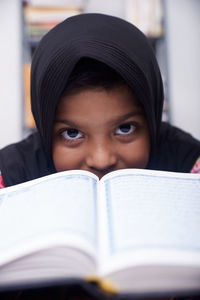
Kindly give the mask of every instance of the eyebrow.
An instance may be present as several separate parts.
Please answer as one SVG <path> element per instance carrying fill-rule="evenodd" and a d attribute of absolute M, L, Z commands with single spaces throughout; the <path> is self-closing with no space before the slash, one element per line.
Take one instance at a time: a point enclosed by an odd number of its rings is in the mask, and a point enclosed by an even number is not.
<path fill-rule="evenodd" d="M 78 126 L 74 123 L 68 120 L 62 119 L 57 119 L 53 121 L 56 123 L 62 123 L 69 126 L 74 127 Z"/>
<path fill-rule="evenodd" d="M 137 115 L 145 116 L 144 112 L 142 110 L 138 110 L 138 111 L 131 112 L 124 115 L 123 116 L 115 117 L 107 122 L 109 123 L 107 124 L 117 124 L 122 122 L 132 117 L 139 116 Z M 62 123 L 69 126 L 73 127 L 77 127 L 77 123 L 76 125 L 74 122 L 64 119 L 55 119 L 54 123 Z"/>
<path fill-rule="evenodd" d="M 132 117 L 139 116 L 143 116 L 145 115 L 143 111 L 142 110 L 138 110 L 138 111 L 131 112 L 126 114 L 125 115 L 113 118 L 113 120 L 111 120 L 107 123 L 117 124 L 122 122 Z"/>

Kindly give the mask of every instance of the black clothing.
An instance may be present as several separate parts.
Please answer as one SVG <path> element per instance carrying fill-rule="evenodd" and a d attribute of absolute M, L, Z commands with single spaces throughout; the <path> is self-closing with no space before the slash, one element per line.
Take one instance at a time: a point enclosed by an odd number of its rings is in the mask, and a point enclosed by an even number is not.
<path fill-rule="evenodd" d="M 34 133 L 27 138 L 17 143 L 7 146 L 0 151 L 0 170 L 4 181 L 5 187 L 10 186 L 34 179 L 50 174 L 55 172 L 53 165 L 50 165 L 47 159 L 41 143 L 40 138 L 38 133 Z"/>
<path fill-rule="evenodd" d="M 167 171 L 178 172 L 186 172 L 186 173 L 190 172 L 194 165 L 196 161 L 200 156 L 200 141 L 194 138 L 189 134 L 185 132 L 178 128 L 174 127 L 167 123 L 162 122 L 161 127 L 159 140 L 154 158 L 149 164 L 148 168 L 151 169 Z"/>

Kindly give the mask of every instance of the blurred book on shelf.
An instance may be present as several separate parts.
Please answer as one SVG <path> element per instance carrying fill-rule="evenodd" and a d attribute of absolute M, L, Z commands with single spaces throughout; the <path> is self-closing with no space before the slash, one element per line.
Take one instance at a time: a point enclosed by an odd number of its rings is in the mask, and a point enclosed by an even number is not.
<path fill-rule="evenodd" d="M 24 89 L 24 118 L 25 126 L 30 129 L 34 129 L 35 127 L 35 123 L 31 110 L 30 92 L 30 78 L 31 64 L 29 63 L 25 63 L 23 67 L 23 77 Z"/>
<path fill-rule="evenodd" d="M 75 5 L 77 1 L 71 2 L 73 1 L 40 1 L 32 0 L 30 1 L 24 1 L 24 15 L 25 29 L 29 40 L 33 42 L 37 42 L 50 30 L 58 24 L 67 18 L 74 15 L 81 13 L 82 11 L 81 5 Z"/>
<path fill-rule="evenodd" d="M 60 7 L 69 6 L 82 7 L 85 1 L 83 0 L 27 0 L 23 2 L 25 2 L 29 5 L 34 6 L 43 6 Z"/>
<path fill-rule="evenodd" d="M 163 83 L 164 95 L 163 110 L 162 117 L 162 121 L 168 122 L 169 120 L 169 113 L 170 115 L 169 106 L 169 101 L 168 96 L 169 98 L 168 83 L 166 77 L 163 73 L 162 71 L 162 77 Z"/>
<path fill-rule="evenodd" d="M 125 16 L 128 21 L 132 23 L 140 29 L 147 37 L 152 38 L 158 38 L 162 36 L 163 34 L 163 10 L 161 0 L 126 0 L 126 3 Z"/>

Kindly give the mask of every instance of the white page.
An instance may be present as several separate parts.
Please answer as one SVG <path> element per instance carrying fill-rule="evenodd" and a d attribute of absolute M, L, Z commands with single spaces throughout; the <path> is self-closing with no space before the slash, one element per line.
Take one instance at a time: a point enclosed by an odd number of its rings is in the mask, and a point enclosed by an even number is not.
<path fill-rule="evenodd" d="M 105 267 L 107 271 L 113 267 L 114 269 L 121 266 L 130 266 L 130 259 L 133 264 L 148 263 L 184 263 L 187 255 L 186 251 L 192 252 L 194 256 L 188 256 L 190 259 L 189 263 L 196 265 L 200 265 L 200 176 L 198 175 L 142 170 L 121 170 L 114 173 L 109 176 L 104 176 L 104 189 L 105 205 L 107 213 L 107 230 L 109 238 L 109 247 L 104 251 Z M 168 251 L 174 254 L 164 257 L 158 255 Z"/>
<path fill-rule="evenodd" d="M 96 221 L 96 195 L 95 191 L 97 183 L 95 177 L 84 171 L 68 171 L 52 175 L 23 184 L 24 188 L 20 189 L 20 185 L 0 191 L 0 263 L 6 262 L 10 256 L 16 257 L 38 249 L 41 247 L 49 247 L 53 245 L 62 245 L 66 243 L 73 247 L 81 245 L 84 249 L 89 251 L 94 254 L 97 246 Z"/>

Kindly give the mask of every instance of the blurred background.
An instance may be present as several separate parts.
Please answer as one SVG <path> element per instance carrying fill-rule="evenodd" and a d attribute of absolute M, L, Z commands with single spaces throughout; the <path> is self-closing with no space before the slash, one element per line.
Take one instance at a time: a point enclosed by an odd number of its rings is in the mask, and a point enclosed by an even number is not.
<path fill-rule="evenodd" d="M 34 123 L 30 109 L 30 68 L 32 56 L 42 36 L 57 24 L 66 18 L 73 15 L 88 12 L 99 12 L 121 17 L 138 26 L 146 35 L 152 44 L 159 63 L 163 79 L 165 91 L 165 102 L 163 114 L 164 119 L 190 133 L 200 140 L 200 54 L 200 0 L 70 0 L 29 0 L 25 1 L 19 0 L 0 0 L 0 106 L 0 148 L 20 140 L 34 130 Z"/>

